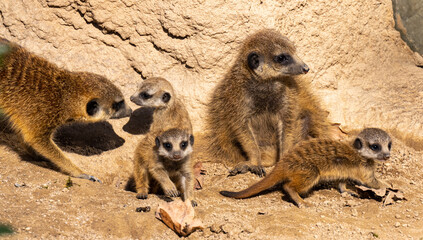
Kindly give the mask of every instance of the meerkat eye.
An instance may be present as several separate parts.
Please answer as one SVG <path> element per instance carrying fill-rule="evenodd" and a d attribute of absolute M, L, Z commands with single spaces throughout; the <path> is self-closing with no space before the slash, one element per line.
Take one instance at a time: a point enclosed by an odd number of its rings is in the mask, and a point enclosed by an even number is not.
<path fill-rule="evenodd" d="M 170 93 L 166 92 L 162 95 L 162 98 L 163 102 L 167 103 L 168 102 L 170 101 L 171 97 Z"/>
<path fill-rule="evenodd" d="M 87 103 L 86 110 L 87 114 L 90 116 L 92 116 L 96 114 L 99 110 L 99 105 L 97 101 L 98 100 L 91 100 L 91 101 Z"/>
<path fill-rule="evenodd" d="M 292 61 L 292 57 L 290 55 L 286 54 L 281 54 L 275 57 L 275 62 L 279 63 L 283 65 L 286 65 L 291 63 Z"/>
<path fill-rule="evenodd" d="M 146 92 L 141 92 L 140 95 L 141 98 L 147 100 L 145 99 L 149 99 L 153 96 L 151 95 Z"/>
<path fill-rule="evenodd" d="M 172 144 L 168 142 L 164 142 L 166 143 L 163 143 L 164 148 L 168 151 L 171 151 L 172 149 Z"/>
<path fill-rule="evenodd" d="M 185 150 L 187 148 L 188 144 L 188 142 L 186 141 L 182 141 L 180 144 L 180 148 L 183 150 Z"/>
<path fill-rule="evenodd" d="M 369 145 L 370 149 L 374 151 L 380 151 L 381 149 L 380 145 L 378 144 L 373 144 Z"/>
<path fill-rule="evenodd" d="M 125 104 L 123 99 L 122 101 L 116 102 L 113 103 L 112 108 L 116 111 L 120 110 L 124 105 Z"/>
<path fill-rule="evenodd" d="M 389 142 L 388 145 L 388 149 L 391 150 L 392 144 L 392 142 Z"/>

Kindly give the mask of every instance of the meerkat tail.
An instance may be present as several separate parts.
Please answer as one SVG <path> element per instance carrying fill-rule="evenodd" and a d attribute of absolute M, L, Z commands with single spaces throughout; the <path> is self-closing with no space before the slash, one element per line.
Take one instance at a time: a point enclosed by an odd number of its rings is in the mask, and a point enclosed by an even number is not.
<path fill-rule="evenodd" d="M 224 191 L 220 191 L 220 194 L 227 197 L 235 198 L 239 199 L 243 198 L 247 198 L 255 195 L 275 185 L 279 182 L 285 178 L 281 174 L 281 172 L 277 171 L 276 166 L 275 169 L 263 179 L 260 181 L 251 186 L 244 190 L 237 192 Z"/>

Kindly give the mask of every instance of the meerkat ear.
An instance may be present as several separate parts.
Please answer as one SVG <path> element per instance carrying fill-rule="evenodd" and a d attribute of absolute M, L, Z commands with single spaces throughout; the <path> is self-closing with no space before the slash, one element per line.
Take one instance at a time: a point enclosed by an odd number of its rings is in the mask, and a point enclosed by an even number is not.
<path fill-rule="evenodd" d="M 356 138 L 353 144 L 354 148 L 358 150 L 362 148 L 363 146 L 363 144 L 360 138 Z"/>
<path fill-rule="evenodd" d="M 260 65 L 261 64 L 260 57 L 256 52 L 252 52 L 248 55 L 247 59 L 249 68 L 253 70 L 257 69 Z"/>
<path fill-rule="evenodd" d="M 167 92 L 165 92 L 162 96 L 162 98 L 163 102 L 168 103 L 169 102 L 171 98 L 171 94 Z"/>
<path fill-rule="evenodd" d="M 190 144 L 193 145 L 194 143 L 194 136 L 192 135 L 190 135 L 189 141 L 190 139 Z"/>
<path fill-rule="evenodd" d="M 160 145 L 160 141 L 158 137 L 155 138 L 155 143 L 158 148 Z"/>
<path fill-rule="evenodd" d="M 99 103 L 98 105 L 97 99 L 92 99 L 94 100 L 89 101 L 86 106 L 86 111 L 89 116 L 93 116 L 94 115 L 100 110 L 99 107 Z"/>

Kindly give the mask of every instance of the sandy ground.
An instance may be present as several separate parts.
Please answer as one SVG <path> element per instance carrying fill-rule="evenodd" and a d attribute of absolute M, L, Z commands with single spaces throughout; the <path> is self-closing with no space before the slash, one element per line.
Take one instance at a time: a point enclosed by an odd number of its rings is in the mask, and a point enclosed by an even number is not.
<path fill-rule="evenodd" d="M 378 169 L 379 178 L 402 190 L 407 200 L 387 206 L 373 199 L 361 199 L 346 195 L 341 195 L 336 189 L 322 188 L 312 192 L 306 199 L 313 207 L 299 209 L 291 203 L 277 187 L 259 196 L 244 200 L 236 200 L 223 197 L 218 192 L 222 190 L 241 190 L 260 179 L 250 173 L 227 178 L 228 169 L 222 164 L 204 162 L 204 167 L 208 173 L 205 177 L 204 189 L 194 192 L 199 206 L 195 208 L 196 214 L 204 223 L 206 229 L 191 234 L 188 239 L 423 239 L 423 191 L 421 187 L 423 183 L 423 155 L 405 146 L 396 139 L 393 147 L 392 158 Z M 105 180 L 103 184 L 72 178 L 73 186 L 65 188 L 68 177 L 49 168 L 47 163 L 30 161 L 31 158 L 21 156 L 6 143 L 0 147 L 0 222 L 12 227 L 16 233 L 5 237 L 12 239 L 178 239 L 177 235 L 154 217 L 154 212 L 162 200 L 161 196 L 152 195 L 146 200 L 137 200 L 134 192 L 124 190 L 130 174 L 117 168 L 107 170 L 109 174 L 100 174 Z M 121 147 L 101 153 L 102 160 L 121 156 Z M 4 129 L 2 139 L 15 142 L 13 134 Z M 136 212 L 136 208 L 150 206 L 152 210 L 146 213 Z M 68 153 L 74 159 L 81 155 Z"/>

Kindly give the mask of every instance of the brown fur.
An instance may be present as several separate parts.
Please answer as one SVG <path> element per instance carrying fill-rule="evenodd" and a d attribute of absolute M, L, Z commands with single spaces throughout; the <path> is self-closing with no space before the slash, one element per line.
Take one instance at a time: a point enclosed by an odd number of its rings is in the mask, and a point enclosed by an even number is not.
<path fill-rule="evenodd" d="M 297 57 L 294 45 L 278 32 L 271 30 L 262 30 L 248 37 L 245 41 L 234 64 L 221 82 L 216 87 L 211 98 L 208 109 L 207 126 L 209 130 L 209 140 L 210 144 L 209 151 L 213 157 L 234 163 L 241 163 L 241 168 L 246 163 L 248 167 L 260 165 L 269 166 L 274 164 L 280 158 L 282 153 L 286 151 L 299 142 L 306 139 L 325 136 L 330 126 L 327 119 L 327 112 L 323 111 L 316 97 L 312 95 L 308 84 L 297 75 L 308 72 L 308 67 Z M 289 54 L 294 62 L 288 66 L 282 66 L 275 63 L 275 57 L 282 53 Z M 260 66 L 256 69 L 252 69 L 249 64 L 249 57 L 251 53 L 257 53 L 261 58 Z M 257 169 L 253 167 L 253 172 L 257 173 Z"/>
<path fill-rule="evenodd" d="M 191 155 L 193 142 L 189 140 L 192 135 L 181 129 L 170 129 L 157 136 L 149 134 L 140 142 L 136 149 L 134 159 L 134 177 L 136 188 L 137 198 L 142 199 L 146 199 L 149 192 L 153 193 L 157 193 L 159 185 L 165 194 L 170 197 L 175 197 L 181 193 L 183 200 L 190 200 L 195 207 L 196 203 L 193 199 L 194 178 L 193 173 L 193 165 L 191 159 Z M 176 161 L 171 159 L 159 151 L 159 147 L 157 143 L 161 144 L 169 138 L 188 140 L 189 144 L 190 144 L 183 154 L 182 159 Z"/>
<path fill-rule="evenodd" d="M 0 56 L 1 61 L 0 70 L 0 109 L 9 119 L 14 129 L 21 133 L 25 142 L 37 152 L 52 162 L 63 172 L 72 176 L 92 179 L 70 161 L 55 144 L 52 139 L 54 131 L 60 126 L 71 121 L 86 121 L 91 122 L 105 120 L 111 117 L 120 117 L 129 116 L 131 110 L 123 100 L 123 96 L 119 89 L 104 77 L 92 73 L 82 72 L 73 72 L 62 69 L 44 59 L 33 54 L 18 45 L 3 39 L 0 42 L 1 51 Z M 89 114 L 87 109 L 96 110 L 95 114 Z"/>
<path fill-rule="evenodd" d="M 192 132 L 192 126 L 188 112 L 183 102 L 176 97 L 173 87 L 165 78 L 155 77 L 146 80 L 142 83 L 137 91 L 131 96 L 131 100 L 138 105 L 145 107 L 150 107 L 154 108 L 153 117 L 153 122 L 149 130 L 155 135 L 170 129 L 175 128 L 186 130 L 190 135 Z M 142 101 L 140 94 L 145 91 L 153 91 L 152 97 L 146 101 Z M 168 103 L 158 102 L 164 93 L 169 93 L 171 98 Z"/>
<path fill-rule="evenodd" d="M 370 131 L 363 131 L 357 138 L 362 143 L 360 148 L 354 149 L 352 143 L 347 144 L 331 139 L 313 139 L 299 143 L 294 148 L 287 152 L 279 162 L 275 166 L 272 172 L 262 180 L 242 191 L 238 192 L 233 192 L 221 191 L 222 195 L 235 198 L 247 198 L 257 194 L 281 182 L 285 191 L 298 206 L 305 203 L 299 195 L 308 193 L 312 187 L 322 181 L 344 181 L 350 179 L 373 188 L 379 188 L 384 185 L 376 179 L 374 174 L 375 168 L 375 160 L 386 159 L 389 154 L 387 147 L 390 140 L 389 136 L 382 130 L 376 129 L 376 135 L 374 131 L 370 137 L 368 133 L 374 129 L 369 129 Z M 367 145 L 377 143 L 372 140 L 381 139 L 381 144 L 384 148 L 379 152 L 372 152 Z M 345 185 L 342 183 L 339 188 L 344 187 L 345 192 Z"/>
<path fill-rule="evenodd" d="M 177 166 L 173 169 L 169 168 L 163 169 L 163 158 L 158 157 L 157 149 L 154 139 L 173 129 L 178 129 L 192 136 L 192 126 L 188 112 L 183 103 L 175 95 L 172 85 L 164 78 L 155 77 L 145 80 L 131 97 L 131 101 L 141 106 L 154 108 L 153 117 L 153 122 L 150 127 L 150 131 L 146 135 L 144 139 L 139 143 L 136 149 L 134 159 L 134 177 L 136 188 L 138 198 L 147 198 L 148 190 L 155 192 L 154 184 L 151 189 L 149 185 L 152 179 L 159 182 L 166 195 L 172 195 L 175 190 L 175 186 L 172 181 L 168 181 L 169 177 L 174 178 L 175 182 L 179 181 L 180 176 L 187 176 L 189 185 L 186 192 L 186 199 L 192 199 L 192 190 L 194 182 L 192 176 L 192 165 L 188 155 L 186 163 Z M 169 94 L 170 98 L 168 102 L 163 101 L 164 94 Z M 148 98 L 143 97 L 144 93 L 148 93 Z"/>

